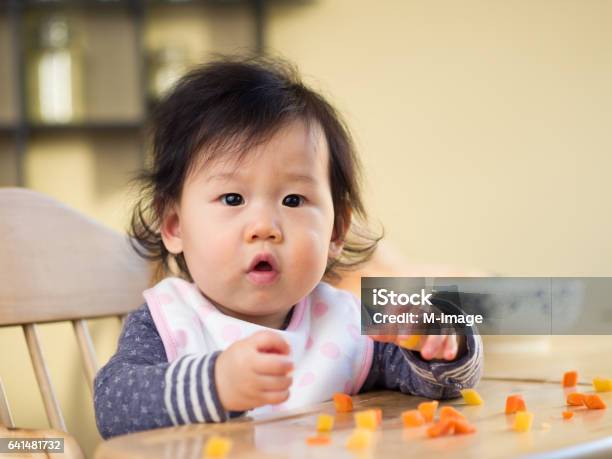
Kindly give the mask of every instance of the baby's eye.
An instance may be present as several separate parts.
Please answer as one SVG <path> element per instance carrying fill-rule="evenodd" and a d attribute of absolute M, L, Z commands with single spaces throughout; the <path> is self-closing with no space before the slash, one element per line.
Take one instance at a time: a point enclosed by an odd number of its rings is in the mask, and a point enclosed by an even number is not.
<path fill-rule="evenodd" d="M 304 197 L 300 195 L 293 194 L 286 196 L 283 200 L 283 205 L 285 205 L 289 207 L 297 207 L 303 203 L 304 199 Z"/>
<path fill-rule="evenodd" d="M 236 193 L 227 193 L 220 196 L 220 200 L 225 204 L 229 206 L 237 206 L 241 205 L 244 201 L 243 197 L 240 194 Z"/>

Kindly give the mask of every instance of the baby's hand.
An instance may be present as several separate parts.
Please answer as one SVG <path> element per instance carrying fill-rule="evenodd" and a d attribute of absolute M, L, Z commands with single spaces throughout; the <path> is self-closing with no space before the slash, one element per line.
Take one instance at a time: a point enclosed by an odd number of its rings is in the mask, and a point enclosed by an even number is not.
<path fill-rule="evenodd" d="M 288 399 L 292 380 L 290 373 L 293 369 L 293 365 L 288 358 L 290 351 L 288 343 L 277 333 L 269 331 L 260 331 L 247 338 L 235 342 L 219 355 L 216 362 L 215 371 L 215 380 L 220 401 L 224 408 L 229 411 L 243 411 L 269 404 L 278 404 Z"/>
<path fill-rule="evenodd" d="M 459 355 L 463 355 L 465 344 L 465 337 L 454 335 L 421 335 L 418 340 L 415 340 L 415 335 L 371 335 L 372 340 L 384 342 L 390 342 L 402 347 L 406 347 L 405 342 L 412 342 L 409 347 L 410 350 L 420 351 L 422 358 L 426 360 L 436 359 L 453 360 Z"/>

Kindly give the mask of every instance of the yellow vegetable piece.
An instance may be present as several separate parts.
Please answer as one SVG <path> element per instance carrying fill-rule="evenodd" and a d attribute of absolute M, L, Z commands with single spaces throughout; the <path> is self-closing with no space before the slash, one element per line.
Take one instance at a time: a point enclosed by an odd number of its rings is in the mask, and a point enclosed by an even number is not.
<path fill-rule="evenodd" d="M 414 350 L 417 349 L 420 342 L 420 335 L 412 335 L 408 338 L 403 340 L 400 340 L 398 344 L 402 347 L 410 350 Z"/>
<path fill-rule="evenodd" d="M 346 447 L 350 449 L 364 449 L 370 447 L 373 441 L 373 434 L 371 430 L 366 429 L 356 428 L 346 442 Z"/>
<path fill-rule="evenodd" d="M 533 419 L 533 414 L 529 412 L 525 411 L 518 411 L 516 415 L 513 427 L 515 431 L 520 432 L 526 432 L 530 430 L 532 425 Z"/>
<path fill-rule="evenodd" d="M 232 442 L 230 438 L 219 436 L 211 436 L 207 441 L 204 448 L 204 457 L 217 458 L 222 458 L 226 456 L 230 451 L 232 446 Z"/>
<path fill-rule="evenodd" d="M 593 379 L 593 386 L 595 391 L 598 392 L 605 392 L 612 391 L 612 378 L 605 378 L 597 377 Z"/>
<path fill-rule="evenodd" d="M 354 413 L 355 424 L 357 428 L 375 430 L 379 424 L 378 420 L 379 418 L 377 412 L 373 409 L 368 410 L 360 411 Z"/>
<path fill-rule="evenodd" d="M 317 431 L 322 432 L 328 432 L 332 430 L 333 429 L 334 421 L 334 416 L 327 414 L 321 414 L 318 416 L 317 423 L 317 428 L 316 426 Z"/>
<path fill-rule="evenodd" d="M 479 405 L 483 404 L 483 401 L 478 392 L 473 389 L 464 389 L 460 391 L 467 405 Z"/>

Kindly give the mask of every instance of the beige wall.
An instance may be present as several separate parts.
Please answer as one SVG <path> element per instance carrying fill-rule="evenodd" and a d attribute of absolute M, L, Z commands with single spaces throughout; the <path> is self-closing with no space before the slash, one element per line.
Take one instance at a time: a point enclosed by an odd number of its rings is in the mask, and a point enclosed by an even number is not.
<path fill-rule="evenodd" d="M 268 24 L 271 48 L 297 63 L 309 82 L 321 90 L 344 112 L 359 144 L 367 176 L 366 198 L 373 217 L 384 223 L 389 239 L 411 261 L 481 268 L 508 275 L 612 275 L 612 214 L 609 210 L 611 151 L 612 63 L 612 31 L 606 18 L 612 17 L 612 2 L 589 0 L 463 0 L 413 1 L 322 0 L 298 7 L 273 6 Z M 103 139 L 85 145 L 79 138 L 67 138 L 61 142 L 35 144 L 25 167 L 30 187 L 57 197 L 121 231 L 128 216 L 126 180 L 138 162 L 128 139 L 113 150 Z M 51 365 L 69 425 L 90 453 L 98 440 L 86 386 L 80 382 L 75 342 L 61 326 L 50 326 L 44 335 L 53 352 L 64 356 Z M 0 349 L 15 348 L 15 352 L 1 354 L 0 366 L 19 425 L 45 426 L 40 399 L 25 395 L 35 391 L 25 349 L 13 345 L 23 339 L 18 329 L 0 330 Z M 117 325 L 111 321 L 93 326 L 102 361 L 111 356 L 117 337 Z M 232 49 L 213 25 L 205 43 L 221 43 L 220 49 Z M 201 40 L 197 33 L 207 33 L 189 22 L 195 40 Z"/>
<path fill-rule="evenodd" d="M 612 215 L 610 211 L 612 156 L 612 137 L 608 134 L 612 125 L 612 30 L 609 26 L 612 2 L 584 0 L 378 1 L 333 0 L 316 2 L 314 6 L 275 12 L 270 23 L 272 46 L 299 64 L 303 72 L 327 91 L 345 113 L 361 147 L 369 181 L 367 197 L 373 214 L 385 224 L 390 238 L 412 261 L 445 263 L 482 268 L 509 275 L 612 275 Z"/>

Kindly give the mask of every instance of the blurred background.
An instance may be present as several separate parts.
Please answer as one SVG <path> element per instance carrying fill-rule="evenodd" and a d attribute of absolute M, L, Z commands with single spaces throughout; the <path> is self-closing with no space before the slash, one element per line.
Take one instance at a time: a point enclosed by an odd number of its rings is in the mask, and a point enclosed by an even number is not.
<path fill-rule="evenodd" d="M 183 72 L 215 53 L 263 52 L 293 60 L 309 85 L 322 92 L 344 115 L 356 139 L 366 175 L 365 197 L 373 222 L 384 225 L 393 253 L 416 267 L 426 265 L 518 276 L 612 276 L 611 150 L 612 92 L 612 2 L 601 0 L 267 0 L 150 1 L 104 0 L 40 1 L 0 0 L 0 186 L 24 186 L 50 195 L 119 231 L 125 231 L 134 194 L 127 183 L 146 159 L 144 123 L 156 100 Z M 89 457 L 100 440 L 95 427 L 91 397 L 81 375 L 77 348 L 69 325 L 45 325 L 40 329 L 69 430 L 77 437 Z M 0 328 L 0 367 L 17 426 L 43 427 L 47 425 L 20 328 Z M 117 321 L 92 321 L 91 328 L 101 363 L 113 354 L 120 327 Z"/>

